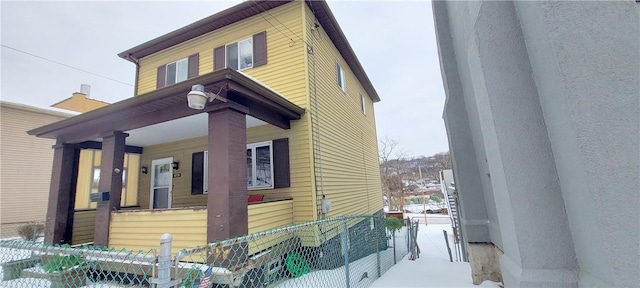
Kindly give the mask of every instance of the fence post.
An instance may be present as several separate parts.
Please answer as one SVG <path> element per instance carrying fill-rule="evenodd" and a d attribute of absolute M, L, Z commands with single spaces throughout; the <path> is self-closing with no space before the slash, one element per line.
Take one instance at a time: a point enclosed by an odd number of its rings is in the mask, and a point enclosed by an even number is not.
<path fill-rule="evenodd" d="M 450 247 L 449 241 L 448 240 L 448 236 L 446 230 L 443 230 L 443 232 L 447 248 L 449 257 L 450 258 L 450 262 L 453 262 L 452 253 Z"/>
<path fill-rule="evenodd" d="M 346 219 L 343 219 L 343 229 L 344 227 L 343 234 L 343 249 L 345 268 L 346 287 L 349 288 L 350 286 L 349 262 L 349 258 L 348 254 L 349 250 L 348 243 L 349 243 L 348 238 L 348 230 L 347 223 Z"/>
<path fill-rule="evenodd" d="M 37 241 L 37 236 L 38 234 L 37 227 L 38 229 L 37 224 L 39 222 L 34 221 L 33 224 L 33 235 L 32 239 L 34 243 L 35 242 Z"/>
<path fill-rule="evenodd" d="M 376 246 L 377 269 L 378 278 L 382 277 L 381 276 L 380 254 L 380 246 L 379 242 L 380 234 L 378 226 L 380 221 L 375 221 L 379 219 L 373 218 L 374 222 L 374 228 L 375 228 L 374 232 L 374 236 L 376 240 L 375 244 Z M 388 246 L 387 244 L 384 245 Z"/>
<path fill-rule="evenodd" d="M 158 271 L 157 286 L 155 287 L 162 288 L 169 288 L 171 281 L 171 277 L 170 273 L 172 264 L 171 257 L 172 235 L 170 234 L 166 233 L 161 236 L 160 241 L 160 253 L 158 257 Z"/>

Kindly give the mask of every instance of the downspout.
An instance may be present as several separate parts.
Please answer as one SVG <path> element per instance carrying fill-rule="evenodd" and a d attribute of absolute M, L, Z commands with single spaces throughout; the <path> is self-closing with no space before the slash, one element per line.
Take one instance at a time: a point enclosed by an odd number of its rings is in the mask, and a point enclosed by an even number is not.
<path fill-rule="evenodd" d="M 319 25 L 318 25 L 314 13 L 314 26 L 311 31 L 311 44 L 311 51 L 313 67 L 313 75 L 314 83 L 313 87 L 314 101 L 312 117 L 315 116 L 315 122 L 312 118 L 312 131 L 313 138 L 313 154 L 315 170 L 314 171 L 314 181 L 316 188 L 316 200 L 318 213 L 323 219 L 325 215 L 322 211 L 322 199 L 325 195 L 324 194 L 322 164 L 321 139 L 319 120 L 320 120 L 318 100 L 317 89 L 317 69 L 316 58 L 317 58 L 315 46 L 315 36 L 314 32 L 318 32 Z M 318 175 L 320 180 L 320 189 L 318 189 Z M 319 199 L 318 190 L 320 190 L 322 197 Z"/>
<path fill-rule="evenodd" d="M 134 96 L 137 96 L 138 94 L 138 89 L 139 73 L 140 67 L 139 63 L 139 59 L 135 58 L 130 53 L 128 56 L 127 54 L 127 59 L 136 65 L 136 70 L 134 82 Z"/>

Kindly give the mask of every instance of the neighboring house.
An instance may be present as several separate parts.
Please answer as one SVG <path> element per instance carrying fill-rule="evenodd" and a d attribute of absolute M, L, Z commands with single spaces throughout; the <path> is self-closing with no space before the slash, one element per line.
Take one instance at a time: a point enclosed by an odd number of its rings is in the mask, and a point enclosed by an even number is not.
<path fill-rule="evenodd" d="M 503 277 L 505 287 L 638 287 L 640 280 L 640 133 L 640 42 L 639 19 L 640 3 L 633 1 L 597 2 L 541 1 L 433 1 L 433 7 L 446 99 L 444 117 L 449 137 L 456 189 L 460 205 L 461 228 L 476 284 L 491 274 Z"/>
<path fill-rule="evenodd" d="M 30 222 L 44 222 L 49 192 L 53 152 L 51 147 L 55 144 L 54 140 L 41 138 L 35 139 L 27 134 L 26 131 L 48 124 L 59 121 L 108 104 L 104 102 L 88 98 L 90 86 L 82 84 L 81 91 L 74 93 L 72 97 L 55 104 L 50 108 L 43 108 L 4 101 L 0 101 L 0 160 L 1 164 L 0 197 L 0 238 L 17 236 L 17 228 Z M 81 173 L 85 174 L 90 172 L 90 167 L 86 166 L 80 169 Z M 93 150 L 82 150 L 81 155 L 89 153 Z M 28 193 L 30 197 L 24 197 L 24 193 Z"/>
<path fill-rule="evenodd" d="M 80 92 L 73 93 L 72 97 L 66 99 L 52 105 L 51 107 L 64 109 L 84 113 L 110 104 L 96 99 L 89 98 L 90 94 L 90 85 L 82 84 Z"/>
<path fill-rule="evenodd" d="M 52 178 L 46 237 L 47 243 L 73 243 L 92 242 L 96 245 L 138 250 L 157 247 L 161 233 L 172 233 L 174 241 L 174 251 L 285 225 L 341 215 L 371 215 L 383 212 L 373 103 L 378 102 L 379 98 L 326 3 L 322 1 L 248 1 L 123 52 L 119 56 L 136 64 L 136 96 L 78 116 L 29 131 L 30 135 L 57 140 Z M 88 199 L 88 191 L 75 188 L 74 170 L 79 162 L 76 151 L 88 143 L 101 146 L 101 156 L 95 155 L 93 164 L 101 169 L 93 187 L 110 195 L 109 200 L 98 201 L 96 209 L 82 211 L 68 207 L 71 199 Z M 138 177 L 137 210 L 123 209 L 119 201 L 124 169 L 128 171 L 126 178 Z M 202 84 L 210 98 L 202 105 L 188 105 L 187 94 L 206 95 L 201 92 L 190 92 L 196 84 Z M 124 168 L 123 155 L 126 150 L 140 152 L 140 169 Z M 323 196 L 332 203 L 332 209 L 324 214 L 321 205 Z M 319 236 L 306 246 L 321 246 Z"/>

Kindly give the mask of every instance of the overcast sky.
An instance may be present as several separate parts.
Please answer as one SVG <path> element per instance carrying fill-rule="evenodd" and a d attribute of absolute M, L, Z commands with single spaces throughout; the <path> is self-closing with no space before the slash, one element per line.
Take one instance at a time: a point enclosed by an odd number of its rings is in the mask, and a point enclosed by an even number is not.
<path fill-rule="evenodd" d="M 71 96 L 72 92 L 78 92 L 82 83 L 91 85 L 91 97 L 111 103 L 132 97 L 135 72 L 135 65 L 118 57 L 118 53 L 230 7 L 242 1 L 154 2 L 15 2 L 1 1 L 1 96 L 3 100 L 45 107 Z M 390 1 L 328 1 L 331 9 L 382 100 L 375 105 L 378 139 L 389 138 L 399 142 L 399 147 L 410 156 L 429 155 L 449 150 L 442 115 L 445 97 L 442 85 L 430 2 L 423 1 L 410 2 Z M 3 47 L 8 46 L 115 80 L 110 80 L 53 63 Z"/>

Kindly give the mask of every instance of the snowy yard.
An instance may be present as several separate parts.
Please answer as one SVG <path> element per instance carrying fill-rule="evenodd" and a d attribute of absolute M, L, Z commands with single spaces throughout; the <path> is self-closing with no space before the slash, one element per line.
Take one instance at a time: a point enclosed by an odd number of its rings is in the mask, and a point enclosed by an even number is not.
<path fill-rule="evenodd" d="M 421 251 L 420 257 L 414 261 L 407 260 L 409 255 L 407 255 L 380 278 L 373 282 L 370 287 L 495 287 L 500 287 L 497 283 L 490 281 L 486 281 L 480 285 L 472 285 L 471 270 L 469 263 L 463 262 L 450 262 L 442 230 L 446 230 L 449 235 L 450 241 L 453 237 L 450 224 L 430 224 L 425 227 L 422 223 L 419 228 L 417 240 Z M 451 248 L 453 254 L 453 245 Z"/>

